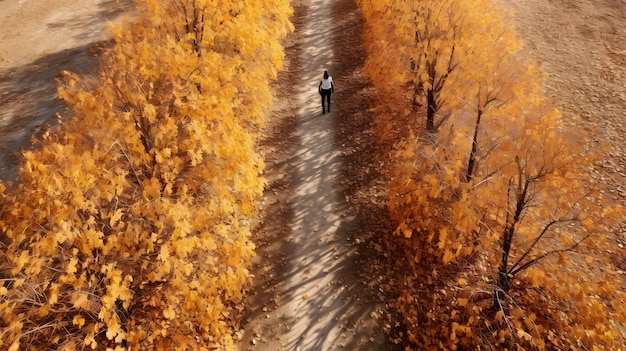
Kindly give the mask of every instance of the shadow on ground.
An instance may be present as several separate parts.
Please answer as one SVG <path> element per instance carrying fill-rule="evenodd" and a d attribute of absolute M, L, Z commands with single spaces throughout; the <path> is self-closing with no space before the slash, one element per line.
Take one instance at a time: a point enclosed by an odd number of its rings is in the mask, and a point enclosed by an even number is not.
<path fill-rule="evenodd" d="M 346 127 L 338 119 L 370 119 L 367 101 L 361 90 L 367 89 L 359 72 L 365 55 L 360 43 L 361 18 L 352 0 L 305 0 L 293 4 L 296 11 L 293 20 L 297 30 L 285 43 L 289 62 L 276 85 L 278 108 L 271 114 L 280 121 L 272 125 L 270 136 L 263 147 L 272 150 L 267 156 L 269 184 L 265 199 L 266 206 L 256 239 L 258 256 L 255 260 L 255 289 L 248 302 L 251 309 L 246 317 L 240 350 L 394 350 L 396 345 L 390 345 L 384 332 L 390 319 L 375 277 L 362 275 L 373 271 L 359 266 L 378 261 L 376 257 L 362 259 L 362 253 L 376 253 L 362 246 L 358 238 L 363 223 L 358 223 L 362 213 L 346 200 L 355 189 L 342 176 L 355 174 L 345 169 L 353 162 L 346 162 L 347 148 L 353 142 L 342 140 L 347 134 L 338 134 L 337 128 Z M 332 113 L 322 114 L 317 87 L 325 68 L 334 77 L 338 91 L 333 96 Z M 366 153 L 367 149 L 363 148 L 358 155 Z"/>
<path fill-rule="evenodd" d="M 100 3 L 96 14 L 88 18 L 73 16 L 71 11 L 63 9 L 55 9 L 66 16 L 45 25 L 49 28 L 69 28 L 77 42 L 90 42 L 88 44 L 52 53 L 27 63 L 0 71 L 0 152 L 5 156 L 0 158 L 0 179 L 7 181 L 16 181 L 20 150 L 32 147 L 31 137 L 40 137 L 40 133 L 46 129 L 48 125 L 53 126 L 57 124 L 56 114 L 65 117 L 70 116 L 70 111 L 58 97 L 56 78 L 60 70 L 67 70 L 82 75 L 88 75 L 97 63 L 99 54 L 109 43 L 101 40 L 107 22 L 118 19 L 122 14 L 132 12 L 132 0 L 108 0 Z M 24 45 L 35 45 L 35 43 L 24 43 Z"/>

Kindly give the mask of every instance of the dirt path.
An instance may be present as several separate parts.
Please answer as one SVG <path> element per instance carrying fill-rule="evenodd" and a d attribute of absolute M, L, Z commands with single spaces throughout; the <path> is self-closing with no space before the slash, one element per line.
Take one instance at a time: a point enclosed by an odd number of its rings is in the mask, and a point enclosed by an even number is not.
<path fill-rule="evenodd" d="M 270 185 L 266 199 L 265 218 L 259 229 L 257 241 L 259 247 L 256 262 L 256 286 L 249 302 L 252 312 L 245 326 L 240 349 L 245 350 L 389 350 L 382 324 L 386 313 L 380 300 L 371 298 L 356 266 L 360 246 L 351 239 L 350 233 L 357 227 L 355 211 L 346 200 L 343 180 L 345 143 L 338 136 L 336 118 L 356 118 L 355 109 L 363 109 L 367 104 L 355 88 L 359 84 L 358 65 L 363 59 L 360 49 L 359 15 L 353 0 L 305 0 L 292 3 L 296 11 L 293 20 L 297 30 L 286 43 L 289 62 L 277 85 L 277 104 L 272 128 L 274 133 L 266 143 L 273 150 L 266 155 Z M 317 87 L 325 68 L 334 76 L 338 93 L 333 94 L 332 113 L 322 114 Z"/>

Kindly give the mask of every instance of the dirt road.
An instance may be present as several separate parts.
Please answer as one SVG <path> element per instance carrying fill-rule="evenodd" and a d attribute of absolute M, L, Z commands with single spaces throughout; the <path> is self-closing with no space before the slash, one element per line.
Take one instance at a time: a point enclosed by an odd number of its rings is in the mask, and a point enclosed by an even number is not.
<path fill-rule="evenodd" d="M 271 154 L 266 155 L 271 183 L 264 222 L 259 231 L 260 246 L 256 263 L 257 286 L 251 298 L 252 315 L 244 327 L 245 333 L 240 348 L 246 350 L 390 350 L 382 324 L 387 313 L 379 300 L 371 299 L 355 265 L 359 254 L 359 246 L 352 241 L 349 233 L 357 226 L 355 213 L 346 200 L 342 180 L 344 165 L 342 142 L 337 131 L 337 118 L 358 118 L 359 110 L 368 105 L 356 92 L 355 85 L 359 82 L 351 79 L 363 57 L 358 29 L 360 17 L 353 0 L 304 0 L 293 4 L 297 12 L 293 19 L 296 30 L 287 43 L 288 66 L 277 83 L 277 112 L 273 117 L 275 133 L 273 140 L 268 141 L 274 148 Z M 331 113 L 323 114 L 317 88 L 324 70 L 328 70 L 337 85 L 333 97 Z"/>

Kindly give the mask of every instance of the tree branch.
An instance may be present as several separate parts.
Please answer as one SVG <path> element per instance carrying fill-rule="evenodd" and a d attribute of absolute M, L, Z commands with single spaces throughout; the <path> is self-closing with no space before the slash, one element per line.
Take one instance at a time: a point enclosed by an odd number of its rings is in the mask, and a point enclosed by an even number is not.
<path fill-rule="evenodd" d="M 515 275 L 521 271 L 535 264 L 549 256 L 553 254 L 569 252 L 575 251 L 578 246 L 590 237 L 593 234 L 589 234 L 568 248 L 550 251 L 534 259 L 529 261 L 515 270 L 510 272 L 510 274 Z"/>
<path fill-rule="evenodd" d="M 534 241 L 530 246 L 524 253 L 510 269 L 509 269 L 508 273 L 511 273 L 521 262 L 523 260 L 528 256 L 531 251 L 535 246 L 548 231 L 552 226 L 558 223 L 558 221 L 557 220 L 553 220 L 545 226 L 540 234 L 536 237 Z"/>

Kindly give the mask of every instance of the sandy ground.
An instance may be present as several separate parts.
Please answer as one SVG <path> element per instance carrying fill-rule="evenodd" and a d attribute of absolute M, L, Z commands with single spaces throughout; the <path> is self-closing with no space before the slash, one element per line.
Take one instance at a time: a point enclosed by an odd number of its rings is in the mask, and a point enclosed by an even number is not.
<path fill-rule="evenodd" d="M 583 117 L 581 123 L 572 127 L 584 128 L 595 133 L 587 142 L 590 148 L 605 144 L 612 146 L 613 150 L 607 154 L 607 160 L 604 166 L 612 188 L 617 188 L 615 199 L 624 199 L 626 195 L 626 127 L 624 123 L 626 119 L 626 0 L 554 0 L 550 1 L 532 0 L 513 0 L 501 2 L 514 13 L 514 21 L 518 30 L 518 34 L 525 42 L 524 51 L 541 62 L 547 74 L 545 89 L 548 95 L 562 108 L 567 121 L 577 116 Z"/>
<path fill-rule="evenodd" d="M 125 5 L 114 0 L 82 0 L 78 1 L 62 0 L 45 0 L 39 1 L 17 0 L 0 0 L 2 4 L 0 12 L 0 70 L 13 69 L 32 63 L 38 59 L 67 50 L 75 49 L 106 38 L 108 25 L 106 21 L 113 21 L 117 19 Z"/>
<path fill-rule="evenodd" d="M 38 133 L 49 123 L 54 124 L 56 112 L 64 116 L 68 115 L 57 95 L 55 78 L 60 70 L 64 69 L 85 74 L 93 65 L 99 49 L 98 43 L 107 38 L 109 25 L 108 21 L 119 21 L 124 10 L 130 7 L 131 0 L 116 1 L 88 0 L 73 1 L 67 0 L 0 0 L 0 154 L 0 178 L 13 181 L 16 177 L 17 152 L 24 147 L 30 147 L 30 136 Z"/>

